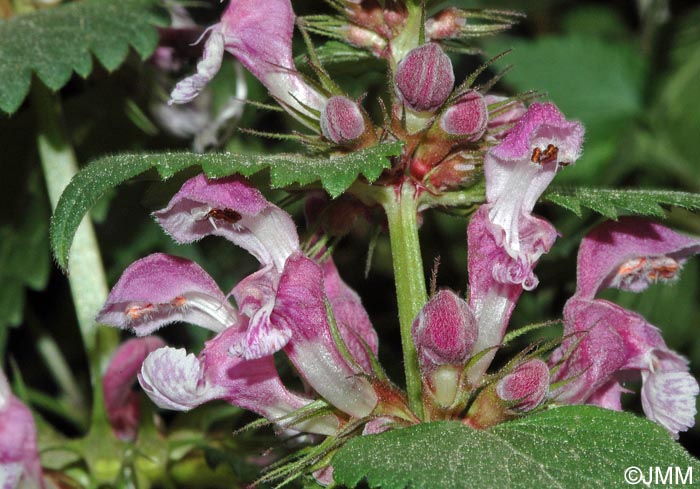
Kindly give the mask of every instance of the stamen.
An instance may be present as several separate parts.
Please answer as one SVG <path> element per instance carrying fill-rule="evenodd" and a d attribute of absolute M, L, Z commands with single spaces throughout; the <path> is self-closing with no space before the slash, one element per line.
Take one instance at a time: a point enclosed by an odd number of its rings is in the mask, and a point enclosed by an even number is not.
<path fill-rule="evenodd" d="M 642 270 L 646 265 L 647 260 L 644 256 L 640 258 L 633 259 L 626 262 L 619 267 L 618 274 L 619 276 L 623 276 L 632 274 L 636 274 L 642 271 Z"/>
<path fill-rule="evenodd" d="M 186 298 L 182 296 L 178 296 L 173 299 L 170 303 L 170 305 L 177 308 L 182 307 L 187 303 L 187 299 Z"/>
<path fill-rule="evenodd" d="M 540 161 L 542 164 L 551 162 L 556 160 L 558 155 L 558 148 L 552 144 L 548 144 L 548 145 L 544 152 L 544 157 Z"/>
<path fill-rule="evenodd" d="M 552 162 L 557 160 L 558 154 L 558 147 L 550 143 L 543 152 L 539 147 L 534 147 L 531 158 L 531 162 L 537 164 L 544 164 Z"/>
<path fill-rule="evenodd" d="M 206 218 L 210 218 L 227 221 L 232 224 L 234 224 L 241 220 L 242 218 L 241 214 L 234 210 L 227 208 L 222 209 L 212 209 L 206 214 Z"/>
<path fill-rule="evenodd" d="M 125 314 L 127 315 L 127 319 L 135 321 L 141 319 L 145 316 L 155 311 L 156 305 L 150 303 L 143 305 L 135 305 L 127 307 Z"/>
<path fill-rule="evenodd" d="M 666 256 L 660 256 L 658 257 L 640 257 L 629 260 L 620 266 L 613 280 L 612 285 L 625 288 L 631 287 L 636 283 L 648 283 L 652 284 L 661 281 L 669 281 L 675 279 L 682 265 L 673 258 Z"/>

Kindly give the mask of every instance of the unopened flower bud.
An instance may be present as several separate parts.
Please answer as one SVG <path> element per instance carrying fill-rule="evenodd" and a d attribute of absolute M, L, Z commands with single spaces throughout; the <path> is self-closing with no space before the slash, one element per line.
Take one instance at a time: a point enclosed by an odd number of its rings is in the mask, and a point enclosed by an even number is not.
<path fill-rule="evenodd" d="M 498 383 L 496 387 L 496 393 L 500 399 L 515 404 L 510 408 L 519 411 L 529 411 L 537 407 L 544 399 L 547 393 L 550 379 L 549 369 L 546 363 L 539 359 L 534 359 L 524 363 L 502 378 Z"/>
<path fill-rule="evenodd" d="M 321 114 L 320 123 L 322 134 L 331 141 L 337 144 L 347 144 L 357 139 L 364 133 L 365 129 L 364 117 L 357 103 L 346 97 L 342 96 L 334 96 L 329 99 Z"/>
<path fill-rule="evenodd" d="M 477 337 L 476 323 L 468 304 L 453 292 L 448 290 L 441 290 L 434 295 L 423 308 L 414 321 L 412 328 L 412 336 L 417 349 L 423 372 L 429 372 L 441 365 L 462 365 L 466 363 Z"/>
<path fill-rule="evenodd" d="M 403 103 L 416 112 L 429 112 L 437 110 L 447 99 L 452 91 L 455 79 L 452 64 L 449 58 L 437 44 L 430 43 L 411 50 L 397 65 L 395 77 L 397 94 Z"/>
<path fill-rule="evenodd" d="M 486 129 L 488 122 L 488 112 L 486 103 L 484 97 L 478 92 L 474 90 L 469 90 L 458 98 L 457 102 L 448 109 L 442 116 L 440 120 L 440 128 L 450 135 L 461 136 L 469 136 L 469 140 L 474 141 L 478 140 L 483 134 Z"/>

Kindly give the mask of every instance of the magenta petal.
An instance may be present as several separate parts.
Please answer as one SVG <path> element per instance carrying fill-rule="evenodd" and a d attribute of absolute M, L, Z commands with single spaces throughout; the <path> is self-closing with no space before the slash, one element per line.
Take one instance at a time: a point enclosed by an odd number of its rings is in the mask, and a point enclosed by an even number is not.
<path fill-rule="evenodd" d="M 292 332 L 292 337 L 284 350 L 300 374 L 316 392 L 337 408 L 357 418 L 365 417 L 373 410 L 378 400 L 375 392 L 367 380 L 362 377 L 347 363 L 338 350 L 332 338 L 326 307 L 326 297 L 324 293 L 323 272 L 319 265 L 302 255 L 298 254 L 289 259 L 279 284 L 275 309 L 273 313 L 273 322 L 288 327 Z"/>
<path fill-rule="evenodd" d="M 151 337 L 132 339 L 125 342 L 117 349 L 108 366 L 103 378 L 103 386 L 105 405 L 108 417 L 113 430 L 118 437 L 123 440 L 135 440 L 140 414 L 140 396 L 131 389 L 137 379 L 137 375 L 145 358 L 153 351 L 166 345 L 160 338 L 151 335 Z"/>
<path fill-rule="evenodd" d="M 272 355 L 250 361 L 233 355 L 230 350 L 241 342 L 245 333 L 232 327 L 206 343 L 202 356 L 208 382 L 225 390 L 225 394 L 222 398 L 235 405 L 252 411 L 274 421 L 308 405 L 312 400 L 292 393 L 285 387 L 280 379 Z M 338 427 L 338 419 L 331 414 L 317 418 L 313 418 L 291 426 L 288 419 L 278 422 L 283 426 L 302 431 L 328 435 L 335 433 Z"/>
<path fill-rule="evenodd" d="M 515 403 L 512 409 L 519 411 L 529 411 L 535 408 L 542 403 L 548 392 L 550 376 L 548 366 L 544 361 L 537 359 L 532 359 L 520 365 L 501 379 L 496 386 L 496 393 L 502 400 Z"/>
<path fill-rule="evenodd" d="M 313 115 L 306 107 L 317 111 L 321 111 L 327 99 L 315 89 L 307 84 L 295 68 L 292 56 L 292 37 L 295 19 L 290 0 L 267 0 L 263 2 L 255 0 L 231 0 L 221 20 L 222 32 L 225 39 L 226 50 L 233 54 L 251 73 L 263 83 L 273 96 L 285 104 L 307 115 Z"/>
<path fill-rule="evenodd" d="M 495 233 L 509 255 L 516 259 L 523 257 L 527 261 L 534 261 L 523 249 L 523 235 L 531 227 L 540 228 L 539 234 L 547 234 L 540 220 L 526 222 L 538 199 L 553 179 L 561 164 L 575 162 L 580 155 L 584 128 L 577 122 L 568 122 L 553 104 L 533 104 L 501 142 L 487 153 L 484 162 L 487 200 L 489 204 L 489 219 L 503 234 Z"/>
<path fill-rule="evenodd" d="M 575 121 L 567 121 L 563 115 L 553 103 L 534 103 L 530 107 L 500 144 L 490 151 L 493 156 L 501 160 L 514 161 L 530 160 L 534 148 L 544 146 L 543 151 L 550 142 L 558 147 L 558 161 L 574 163 L 580 155 L 584 132 L 583 126 Z"/>
<path fill-rule="evenodd" d="M 232 292 L 240 308 L 241 313 L 249 318 L 248 326 L 245 337 L 240 345 L 234 346 L 234 351 L 238 354 L 249 360 L 271 355 L 283 348 L 290 339 L 292 331 L 284 325 L 273 324 L 271 315 L 274 309 L 278 284 L 281 274 L 275 270 L 271 264 L 245 278 L 235 286 Z"/>
<path fill-rule="evenodd" d="M 588 397 L 586 403 L 592 405 L 598 406 L 607 409 L 619 411 L 622 411 L 621 398 L 622 393 L 631 392 L 625 389 L 617 380 L 611 380 Z"/>
<path fill-rule="evenodd" d="M 210 276 L 196 264 L 188 260 L 164 254 L 156 253 L 135 262 L 127 268 L 109 294 L 105 305 L 96 318 L 97 322 L 125 329 L 133 329 L 137 335 L 144 336 L 167 324 L 178 321 L 188 322 L 217 332 L 237 323 L 237 313 Z"/>
<path fill-rule="evenodd" d="M 378 337 L 358 294 L 343 281 L 332 259 L 331 257 L 322 265 L 323 273 L 324 291 L 330 303 L 337 326 L 346 345 L 357 362 L 368 372 L 372 371 L 370 359 L 365 348 L 367 346 L 376 357 L 378 350 Z"/>
<path fill-rule="evenodd" d="M 472 349 L 474 354 L 499 345 L 502 340 L 512 312 L 523 288 L 517 281 L 505 281 L 497 279 L 494 272 L 508 266 L 513 260 L 496 241 L 491 230 L 487 206 L 482 206 L 471 218 L 467 231 L 469 252 L 468 261 L 469 283 L 469 305 L 476 320 L 478 335 L 477 340 Z M 476 384 L 486 371 L 495 354 L 495 350 L 483 356 L 470 370 L 468 374 L 470 382 Z M 522 273 L 523 278 L 527 275 Z"/>
<path fill-rule="evenodd" d="M 622 217 L 618 222 L 608 221 L 597 227 L 582 240 L 578 256 L 578 285 L 576 295 L 585 298 L 593 298 L 599 290 L 609 287 L 614 287 L 637 292 L 643 290 L 652 282 L 670 280 L 676 277 L 687 257 L 700 252 L 700 239 L 682 235 L 664 226 L 646 219 L 634 217 Z"/>
<path fill-rule="evenodd" d="M 170 96 L 169 104 L 185 104 L 195 99 L 204 88 L 214 77 L 220 69 L 222 63 L 224 52 L 224 38 L 218 24 L 212 30 L 205 44 L 202 58 L 197 65 L 197 73 L 186 78 L 179 82 L 173 90 Z"/>
<path fill-rule="evenodd" d="M 568 381 L 553 393 L 553 397 L 559 402 L 574 404 L 585 402 L 611 380 L 613 375 L 625 365 L 627 351 L 624 340 L 618 332 L 609 318 L 611 312 L 606 306 L 571 299 L 566 305 L 564 310 L 565 324 L 564 333 L 567 337 L 560 348 L 554 353 L 550 363 L 553 365 L 563 358 L 563 362 L 554 375 L 553 382 Z"/>
<path fill-rule="evenodd" d="M 18 399 L 13 395 L 4 373 L 0 369 L 0 487 L 10 489 L 17 487 L 38 488 L 44 488 L 43 475 L 36 442 L 36 430 L 34 421 L 31 411 Z"/>
<path fill-rule="evenodd" d="M 412 335 L 419 357 L 421 369 L 425 375 L 441 365 L 453 365 L 458 366 L 466 364 L 478 335 L 476 322 L 467 303 L 453 292 L 448 290 L 441 290 L 432 296 L 416 317 L 412 326 Z"/>
<path fill-rule="evenodd" d="M 171 200 L 166 208 L 153 213 L 162 227 L 180 243 L 190 243 L 208 235 L 222 236 L 248 251 L 264 265 L 274 264 L 278 271 L 282 270 L 286 258 L 300 248 L 295 225 L 290 216 L 284 211 L 266 200 L 262 194 L 241 177 L 233 177 L 214 180 L 209 180 L 202 174 L 188 180 Z"/>

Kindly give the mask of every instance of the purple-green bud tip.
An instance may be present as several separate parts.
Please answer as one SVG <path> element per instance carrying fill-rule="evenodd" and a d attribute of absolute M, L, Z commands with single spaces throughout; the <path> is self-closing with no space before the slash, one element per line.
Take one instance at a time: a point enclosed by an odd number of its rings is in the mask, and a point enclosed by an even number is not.
<path fill-rule="evenodd" d="M 522 411 L 529 411 L 537 407 L 544 399 L 548 392 L 550 377 L 549 369 L 547 365 L 544 361 L 537 359 L 533 359 L 520 365 L 500 380 L 496 387 L 496 392 L 499 398 L 505 401 L 515 402 L 514 410 Z"/>
<path fill-rule="evenodd" d="M 363 115 L 357 103 L 347 97 L 341 96 L 334 96 L 329 99 L 322 112 L 320 118 L 320 125 L 322 133 L 327 139 L 337 144 L 347 144 L 359 138 L 365 132 L 365 124 Z"/>
<path fill-rule="evenodd" d="M 488 124 L 488 112 L 487 105 L 483 96 L 478 92 L 474 90 L 470 90 L 460 96 L 456 103 L 447 109 L 440 119 L 440 126 L 446 133 L 457 136 L 469 136 L 470 140 L 474 141 L 480 138 L 483 134 Z"/>
<path fill-rule="evenodd" d="M 417 316 L 412 326 L 412 336 L 415 343 L 423 370 L 428 372 L 441 365 L 462 365 L 466 363 L 476 340 L 478 333 L 473 315 L 468 304 L 453 292 L 448 290 L 440 290 L 430 299 Z"/>
<path fill-rule="evenodd" d="M 395 79 L 397 94 L 403 103 L 415 111 L 420 112 L 431 112 L 437 110 L 447 99 L 452 91 L 455 79 L 452 64 L 450 59 L 437 44 L 430 43 L 411 50 L 399 63 L 396 69 Z"/>

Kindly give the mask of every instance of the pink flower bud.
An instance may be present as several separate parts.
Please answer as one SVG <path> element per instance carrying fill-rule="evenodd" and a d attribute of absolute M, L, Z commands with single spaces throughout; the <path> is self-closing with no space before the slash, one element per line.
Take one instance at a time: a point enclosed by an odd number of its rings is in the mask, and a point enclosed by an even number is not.
<path fill-rule="evenodd" d="M 429 112 L 437 110 L 447 99 L 452 91 L 455 79 L 451 62 L 449 58 L 437 44 L 430 43 L 411 50 L 397 65 L 395 77 L 397 94 L 402 102 L 413 110 L 420 112 Z"/>
<path fill-rule="evenodd" d="M 453 292 L 448 290 L 441 290 L 432 297 L 420 312 L 414 321 L 412 328 L 412 336 L 417 349 L 423 371 L 429 372 L 441 365 L 462 365 L 466 363 L 477 337 L 476 323 L 468 304 Z"/>
<path fill-rule="evenodd" d="M 331 141 L 337 144 L 347 144 L 359 138 L 364 132 L 365 128 L 364 117 L 357 103 L 346 97 L 342 96 L 334 96 L 329 99 L 321 114 L 320 121 L 321 129 L 324 136 Z"/>
<path fill-rule="evenodd" d="M 500 380 L 496 387 L 496 393 L 501 400 L 515 402 L 513 409 L 520 411 L 529 411 L 537 407 L 544 399 L 548 391 L 550 377 L 548 365 L 543 361 L 538 359 L 533 359 L 522 364 Z"/>
<path fill-rule="evenodd" d="M 440 120 L 440 128 L 449 134 L 457 136 L 469 136 L 469 140 L 474 141 L 478 140 L 483 134 L 486 129 L 488 122 L 488 112 L 486 103 L 484 97 L 478 92 L 474 90 L 469 90 L 458 99 L 456 103 L 449 108 L 442 116 Z"/>

